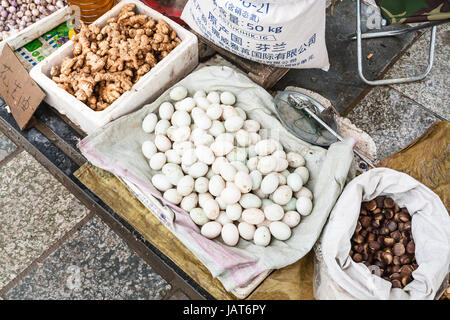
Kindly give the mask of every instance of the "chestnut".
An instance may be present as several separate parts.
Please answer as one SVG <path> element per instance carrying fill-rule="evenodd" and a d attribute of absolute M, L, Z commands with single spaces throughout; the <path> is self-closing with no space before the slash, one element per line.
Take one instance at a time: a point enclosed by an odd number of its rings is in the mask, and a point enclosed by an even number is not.
<path fill-rule="evenodd" d="M 389 237 L 385 237 L 383 240 L 383 244 L 388 247 L 390 247 L 394 245 L 395 244 L 395 240 L 393 238 Z"/>
<path fill-rule="evenodd" d="M 405 254 L 406 250 L 404 245 L 400 243 L 396 243 L 393 247 L 392 249 L 395 256 L 401 256 Z"/>
<path fill-rule="evenodd" d="M 358 263 L 363 261 L 363 258 L 361 254 L 359 253 L 357 253 L 353 255 L 353 259 L 355 262 L 359 262 Z"/>
<path fill-rule="evenodd" d="M 385 252 L 383 252 L 382 256 L 383 262 L 387 265 L 388 265 L 392 264 L 393 260 L 393 258 L 392 254 Z"/>
<path fill-rule="evenodd" d="M 397 228 L 397 223 L 394 221 L 389 221 L 386 226 L 390 233 L 391 232 L 392 232 L 396 230 Z"/>
<path fill-rule="evenodd" d="M 376 209 L 377 208 L 377 204 L 375 200 L 370 200 L 372 201 L 367 202 L 365 206 L 367 210 L 372 211 Z"/>
<path fill-rule="evenodd" d="M 387 208 L 392 208 L 394 207 L 394 203 L 393 199 L 392 199 L 388 197 L 387 196 L 384 200 L 384 207 Z"/>

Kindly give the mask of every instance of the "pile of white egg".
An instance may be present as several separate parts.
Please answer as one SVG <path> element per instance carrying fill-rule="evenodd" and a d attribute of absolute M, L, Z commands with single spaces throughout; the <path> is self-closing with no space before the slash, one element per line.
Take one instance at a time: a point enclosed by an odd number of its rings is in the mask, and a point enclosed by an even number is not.
<path fill-rule="evenodd" d="M 309 172 L 305 165 L 305 159 L 298 153 L 284 151 L 282 145 L 274 139 L 262 137 L 260 122 L 248 119 L 245 110 L 233 106 L 237 100 L 231 92 L 210 92 L 198 91 L 190 98 L 186 88 L 179 86 L 170 91 L 170 101 L 163 102 L 156 113 L 150 113 L 143 119 L 142 128 L 146 133 L 154 133 L 154 138 L 145 141 L 142 146 L 143 155 L 149 159 L 149 164 L 154 173 L 151 183 L 163 193 L 165 199 L 187 211 L 194 222 L 201 227 L 201 234 L 210 239 L 221 236 L 224 243 L 230 246 L 236 246 L 240 237 L 261 246 L 268 246 L 272 237 L 284 241 L 291 237 L 291 229 L 299 224 L 302 216 L 310 215 L 313 207 L 311 191 L 304 187 L 309 178 Z"/>

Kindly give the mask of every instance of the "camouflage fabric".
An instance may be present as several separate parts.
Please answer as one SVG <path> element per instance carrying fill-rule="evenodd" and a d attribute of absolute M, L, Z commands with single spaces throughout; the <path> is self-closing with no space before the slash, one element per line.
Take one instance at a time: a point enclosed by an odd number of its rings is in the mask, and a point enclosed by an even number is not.
<path fill-rule="evenodd" d="M 410 23 L 430 21 L 443 20 L 450 19 L 450 0 L 376 0 L 377 3 L 381 10 L 383 17 L 387 20 L 388 24 L 395 24 Z"/>

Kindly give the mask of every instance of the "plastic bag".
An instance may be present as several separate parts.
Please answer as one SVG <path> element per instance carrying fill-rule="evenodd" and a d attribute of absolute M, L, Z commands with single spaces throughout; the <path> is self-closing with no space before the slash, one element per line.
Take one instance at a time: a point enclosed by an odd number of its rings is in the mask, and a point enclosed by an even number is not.
<path fill-rule="evenodd" d="M 275 0 L 231 1 L 223 0 L 209 1 L 189 0 L 184 9 L 181 17 L 191 28 L 211 42 L 241 57 L 261 63 L 278 67 L 304 69 L 311 68 L 320 68 L 326 71 L 330 68 L 325 40 L 326 0 Z"/>
<path fill-rule="evenodd" d="M 450 266 L 450 217 L 439 197 L 424 185 L 407 175 L 388 168 L 375 168 L 355 178 L 347 185 L 330 214 L 329 220 L 318 243 L 315 248 L 316 257 L 314 281 L 314 294 L 317 299 L 436 299 L 448 285 L 448 274 Z M 391 283 L 374 274 L 362 263 L 357 263 L 348 255 L 351 248 L 350 240 L 354 233 L 360 212 L 361 202 L 373 199 L 381 194 L 391 197 L 401 207 L 406 207 L 412 216 L 412 232 L 415 244 L 415 255 L 418 267 L 412 274 L 413 280 L 404 289 L 392 288 Z"/>

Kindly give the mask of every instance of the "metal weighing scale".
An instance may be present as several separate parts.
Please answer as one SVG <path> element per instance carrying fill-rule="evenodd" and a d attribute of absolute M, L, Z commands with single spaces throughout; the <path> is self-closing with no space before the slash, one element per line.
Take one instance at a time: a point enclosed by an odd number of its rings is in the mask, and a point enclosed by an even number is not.
<path fill-rule="evenodd" d="M 297 137 L 304 141 L 318 146 L 327 147 L 333 143 L 344 140 L 337 132 L 337 124 L 334 118 L 333 113 L 312 97 L 306 95 L 298 92 L 286 90 L 277 94 L 274 99 L 277 115 L 279 119 L 286 128 Z M 353 150 L 355 154 L 365 162 L 369 167 L 376 168 L 369 159 L 355 150 Z"/>

